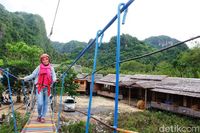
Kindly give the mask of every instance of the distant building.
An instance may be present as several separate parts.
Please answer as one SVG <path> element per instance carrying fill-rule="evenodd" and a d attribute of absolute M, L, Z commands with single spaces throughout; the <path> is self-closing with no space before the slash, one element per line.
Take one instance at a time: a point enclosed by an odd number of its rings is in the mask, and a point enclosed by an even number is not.
<path fill-rule="evenodd" d="M 119 83 L 119 100 L 125 100 L 126 103 L 127 101 L 129 105 L 133 105 L 136 106 L 136 102 L 139 100 L 144 100 L 145 102 L 146 107 L 148 103 L 148 100 L 150 104 L 150 96 L 147 94 L 151 92 L 150 91 L 149 89 L 153 88 L 155 84 L 162 80 L 162 79 L 168 77 L 165 75 L 128 75 L 120 74 Z M 95 83 L 99 86 L 101 86 L 99 90 L 97 92 L 98 95 L 100 95 L 108 97 L 115 98 L 115 86 L 116 78 L 115 74 L 108 74 L 108 75 L 99 80 Z"/>
<path fill-rule="evenodd" d="M 81 74 L 77 74 L 77 76 L 74 81 L 76 83 L 80 86 L 79 87 L 76 91 L 80 93 L 86 93 L 87 82 L 86 75 L 88 75 L 83 73 Z"/>
<path fill-rule="evenodd" d="M 152 94 L 151 107 L 158 108 L 158 109 L 167 110 L 172 112 L 179 113 L 192 116 L 199 117 L 200 117 L 200 79 L 190 78 L 183 78 L 169 77 L 165 79 L 161 81 L 161 83 L 157 85 L 152 89 L 151 88 Z"/>
<path fill-rule="evenodd" d="M 169 77 L 165 75 L 143 75 L 139 74 L 133 75 L 126 75 L 120 74 L 119 83 L 119 99 L 128 104 L 132 106 L 136 106 L 138 100 L 145 100 L 145 108 L 149 108 L 151 107 L 169 111 L 182 114 L 196 117 L 200 117 L 200 79 L 190 78 L 185 78 Z M 96 81 L 95 82 L 95 87 L 98 95 L 104 96 L 106 97 L 115 98 L 115 83 L 116 81 L 115 74 L 109 74 L 104 77 Z"/>
<path fill-rule="evenodd" d="M 82 74 L 77 74 L 77 78 L 73 81 L 78 84 L 79 84 L 79 87 L 76 91 L 80 93 L 84 93 L 89 94 L 90 92 L 91 77 L 91 75 L 89 75 L 86 73 L 80 73 Z M 97 81 L 99 79 L 103 77 L 103 75 L 101 74 L 95 74 L 95 81 Z M 96 89 L 97 90 L 94 86 L 93 93 L 96 93 Z"/>
<path fill-rule="evenodd" d="M 114 98 L 115 96 L 115 83 L 116 81 L 115 74 L 109 74 L 104 77 L 95 82 L 95 88 L 99 88 L 97 90 L 97 95 L 101 95 L 102 96 Z M 123 99 L 122 91 L 120 87 L 119 92 L 119 99 Z M 121 82 L 123 79 L 125 82 L 125 78 L 124 75 L 120 74 L 120 78 L 119 81 Z"/>

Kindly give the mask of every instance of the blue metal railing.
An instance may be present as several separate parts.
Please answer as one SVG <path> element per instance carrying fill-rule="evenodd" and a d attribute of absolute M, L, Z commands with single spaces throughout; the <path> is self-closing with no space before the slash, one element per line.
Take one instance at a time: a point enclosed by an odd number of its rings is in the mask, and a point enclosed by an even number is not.
<path fill-rule="evenodd" d="M 89 50 L 92 45 L 96 42 L 98 42 L 98 38 L 101 36 L 102 37 L 104 33 L 114 22 L 118 17 L 118 14 L 114 16 L 111 20 L 102 30 L 98 31 L 97 35 L 96 33 L 96 38 L 91 41 L 79 54 L 73 62 L 66 70 L 67 71 L 63 72 L 62 81 L 61 93 L 60 98 L 60 106 L 58 114 L 58 126 L 56 130 L 58 133 L 58 129 L 60 128 L 60 114 L 62 106 L 62 96 L 64 85 L 64 79 L 67 73 L 78 60 L 85 54 L 87 50 Z M 92 96 L 90 96 L 89 106 L 88 113 L 89 115 L 87 119 L 86 128 L 86 132 L 88 132 L 90 116 L 90 112 L 92 100 Z M 125 4 L 124 4 L 122 8 L 120 8 L 118 12 L 121 13 L 127 9 L 132 3 L 135 0 L 130 0 Z M 90 89 L 90 95 L 92 95 L 93 87 L 94 85 L 91 84 Z M 95 60 L 95 64 L 94 62 L 93 70 L 95 69 L 96 71 L 96 59 Z M 97 55 L 98 47 L 95 48 L 95 49 L 97 48 L 97 50 L 95 50 L 95 54 L 97 54 L 94 56 L 98 56 Z M 95 71 L 93 71 L 92 75 L 93 81 L 94 79 L 94 75 Z M 97 57 L 93 57 L 95 58 Z M 97 46 L 97 43 L 96 44 Z"/>
<path fill-rule="evenodd" d="M 6 77 L 7 79 L 9 93 L 9 97 L 11 102 L 12 116 L 14 124 L 14 128 L 15 132 L 16 133 L 18 132 L 16 119 L 14 111 L 14 106 L 12 98 L 12 90 L 10 84 L 10 76 L 11 76 L 17 79 L 17 77 L 11 74 L 7 71 L 2 68 L 0 68 L 0 69 Z"/>
<path fill-rule="evenodd" d="M 60 117 L 62 109 L 62 98 L 64 86 L 66 74 L 65 72 L 62 76 L 62 84 L 60 92 L 60 101 L 59 108 L 58 117 L 58 121 L 56 131 L 57 133 L 60 128 Z"/>
<path fill-rule="evenodd" d="M 86 126 L 86 133 L 88 133 L 89 129 L 90 118 L 91 112 L 90 114 L 91 110 L 92 99 L 93 93 L 94 83 L 95 77 L 95 73 L 94 73 L 96 70 L 96 62 L 98 53 L 98 49 L 100 46 L 102 42 L 103 36 L 105 34 L 102 34 L 100 40 L 100 44 L 98 41 L 99 35 L 101 31 L 102 30 L 99 30 L 96 35 L 96 43 L 94 57 L 93 69 L 92 73 L 93 71 L 92 76 L 92 81 L 90 85 L 90 96 L 88 108 L 88 112 Z"/>
<path fill-rule="evenodd" d="M 117 17 L 118 18 L 117 33 L 117 40 L 116 55 L 116 80 L 115 84 L 116 82 L 115 89 L 115 103 L 114 118 L 114 127 L 116 130 L 118 123 L 118 103 L 119 87 L 119 81 L 120 65 L 120 22 L 121 22 L 120 18 L 121 12 L 120 13 L 121 7 L 121 6 L 124 7 L 125 5 L 126 4 L 122 3 L 120 5 L 119 3 Z M 122 24 L 126 23 L 125 22 L 125 18 L 127 13 L 127 8 L 124 13 L 123 21 Z M 118 132 L 115 130 L 114 130 L 114 133 Z"/>

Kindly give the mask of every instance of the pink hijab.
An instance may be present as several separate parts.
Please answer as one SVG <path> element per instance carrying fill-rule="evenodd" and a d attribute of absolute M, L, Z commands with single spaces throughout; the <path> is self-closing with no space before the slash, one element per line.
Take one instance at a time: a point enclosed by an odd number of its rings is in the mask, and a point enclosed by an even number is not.
<path fill-rule="evenodd" d="M 41 63 L 40 65 L 39 74 L 37 86 L 38 90 L 38 92 L 39 94 L 42 89 L 47 87 L 48 89 L 48 97 L 50 94 L 50 88 L 52 81 L 51 70 L 51 66 L 49 63 L 46 67 L 45 65 Z"/>

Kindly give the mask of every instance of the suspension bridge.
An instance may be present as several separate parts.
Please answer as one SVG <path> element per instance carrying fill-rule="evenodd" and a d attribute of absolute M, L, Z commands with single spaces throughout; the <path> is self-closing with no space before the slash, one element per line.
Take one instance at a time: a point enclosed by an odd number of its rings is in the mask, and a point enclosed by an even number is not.
<path fill-rule="evenodd" d="M 25 112 L 29 112 L 29 118 L 24 127 L 20 131 L 18 128 L 18 124 L 16 118 L 13 100 L 12 97 L 12 89 L 10 85 L 10 76 L 17 79 L 19 78 L 10 73 L 6 70 L 0 67 L 0 69 L 7 78 L 9 92 L 11 103 L 11 111 L 14 127 L 12 132 L 19 133 L 17 132 L 26 133 L 30 132 L 33 133 L 39 133 L 37 132 L 45 133 L 62 132 L 61 129 L 62 123 L 61 125 L 62 117 L 62 99 L 65 80 L 64 80 L 67 75 L 69 71 L 84 54 L 95 44 L 95 49 L 93 67 L 92 73 L 89 75 L 92 75 L 91 80 L 90 89 L 90 93 L 87 113 L 82 112 L 87 116 L 85 130 L 86 133 L 90 132 L 89 131 L 90 120 L 91 118 L 101 122 L 104 125 L 109 128 L 115 133 L 119 132 L 128 133 L 136 133 L 136 132 L 123 129 L 118 127 L 118 101 L 119 85 L 120 63 L 121 63 L 146 57 L 166 50 L 177 46 L 198 38 L 200 38 L 200 36 L 197 36 L 162 49 L 149 53 L 135 57 L 123 60 L 120 60 L 120 33 L 121 19 L 121 15 L 123 12 L 122 24 L 124 24 L 128 8 L 135 0 L 131 0 L 126 3 L 120 3 L 117 8 L 117 13 L 102 30 L 98 30 L 95 37 L 79 54 L 62 75 L 61 80 L 62 85 L 61 87 L 59 104 L 58 108 L 54 103 L 56 102 L 49 103 L 49 107 L 45 123 L 37 122 L 37 106 L 35 102 L 36 98 L 34 96 L 34 86 L 32 89 L 31 96 L 32 98 L 27 97 L 25 92 L 24 81 L 22 81 L 22 88 L 24 96 L 25 102 L 24 106 L 27 108 Z M 116 77 L 115 100 L 114 115 L 114 119 L 113 126 L 107 124 L 99 120 L 92 116 L 91 117 L 92 95 L 93 89 L 94 87 L 95 73 L 102 69 L 109 66 L 113 66 L 114 64 L 116 67 Z M 96 61 L 98 57 L 98 49 L 101 45 L 102 40 L 105 32 L 117 19 L 117 31 L 116 58 L 116 62 L 106 65 L 101 68 L 97 70 L 96 67 L 97 62 Z M 60 0 L 58 2 L 58 3 L 50 35 L 53 33 L 53 27 L 55 20 Z M 55 102 L 56 93 L 53 93 L 53 98 Z"/>

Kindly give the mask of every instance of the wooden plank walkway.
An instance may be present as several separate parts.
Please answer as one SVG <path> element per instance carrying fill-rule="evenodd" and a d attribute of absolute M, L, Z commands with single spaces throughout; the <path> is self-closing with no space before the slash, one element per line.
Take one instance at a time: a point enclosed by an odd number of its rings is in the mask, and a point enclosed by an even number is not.
<path fill-rule="evenodd" d="M 41 123 L 37 121 L 37 106 L 36 104 L 32 112 L 28 121 L 21 132 L 22 133 L 55 133 L 56 131 L 56 127 L 54 122 L 55 120 L 56 119 L 52 119 L 52 112 L 50 108 L 50 106 L 49 104 L 48 108 L 49 106 L 47 114 L 45 118 L 45 123 Z M 54 117 L 55 118 L 55 114 Z"/>

